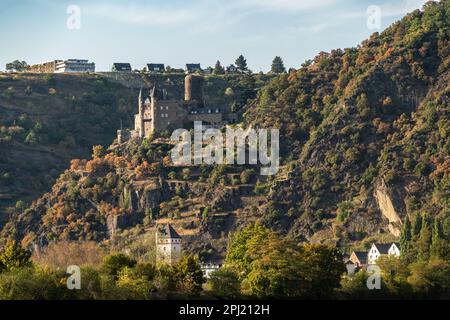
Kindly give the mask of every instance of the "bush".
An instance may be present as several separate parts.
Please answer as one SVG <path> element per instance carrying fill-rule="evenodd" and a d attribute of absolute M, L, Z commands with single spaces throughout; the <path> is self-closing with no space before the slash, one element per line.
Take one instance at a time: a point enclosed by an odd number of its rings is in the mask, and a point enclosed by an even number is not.
<path fill-rule="evenodd" d="M 239 297 L 241 293 L 240 286 L 240 281 L 238 276 L 236 272 L 229 268 L 225 268 L 225 267 L 211 273 L 208 282 L 214 295 L 222 299 L 235 299 Z"/>
<path fill-rule="evenodd" d="M 102 268 L 107 274 L 115 278 L 117 278 L 119 273 L 123 268 L 127 267 L 131 268 L 135 266 L 137 261 L 133 259 L 126 255 L 121 253 L 116 253 L 118 254 L 111 254 L 107 256 L 104 257 L 103 262 Z"/>
<path fill-rule="evenodd" d="M 31 253 L 20 246 L 16 241 L 12 241 L 7 244 L 4 249 L 0 255 L 0 270 L 3 269 L 7 271 L 13 271 L 19 269 L 32 267 L 32 263 L 30 259 Z"/>

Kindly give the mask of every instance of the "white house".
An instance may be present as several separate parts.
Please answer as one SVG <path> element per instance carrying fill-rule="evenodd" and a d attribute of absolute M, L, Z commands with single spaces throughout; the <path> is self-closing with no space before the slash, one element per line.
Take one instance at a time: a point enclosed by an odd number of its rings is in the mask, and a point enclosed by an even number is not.
<path fill-rule="evenodd" d="M 367 256 L 368 256 L 367 252 L 363 251 L 353 251 L 351 255 L 350 256 L 349 261 L 359 268 L 365 267 L 367 263 Z"/>
<path fill-rule="evenodd" d="M 370 249 L 368 253 L 368 264 L 371 265 L 376 264 L 377 259 L 381 256 L 384 255 L 389 255 L 400 256 L 400 247 L 398 243 L 383 243 L 385 244 L 378 243 L 374 243 Z"/>
<path fill-rule="evenodd" d="M 201 269 L 205 278 L 208 279 L 210 278 L 211 273 L 218 270 L 222 267 L 222 263 L 220 262 L 211 262 L 207 263 L 201 263 L 200 266 Z"/>

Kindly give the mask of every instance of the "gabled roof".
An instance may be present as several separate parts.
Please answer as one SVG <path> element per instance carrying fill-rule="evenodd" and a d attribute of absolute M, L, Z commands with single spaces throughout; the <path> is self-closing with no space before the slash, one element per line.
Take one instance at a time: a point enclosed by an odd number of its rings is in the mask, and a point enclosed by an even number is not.
<path fill-rule="evenodd" d="M 181 239 L 181 237 L 169 223 L 165 223 L 167 224 L 160 225 L 158 228 L 158 236 L 162 238 L 173 239 Z"/>
<path fill-rule="evenodd" d="M 113 69 L 114 69 L 118 71 L 131 71 L 132 69 L 130 63 L 113 63 Z"/>
<path fill-rule="evenodd" d="M 392 245 L 392 243 L 376 243 L 374 244 L 377 249 L 380 253 L 381 254 L 388 254 L 388 252 Z"/>
<path fill-rule="evenodd" d="M 360 262 L 362 264 L 366 264 L 367 260 L 367 252 L 363 251 L 353 251 L 352 255 L 354 253 L 357 258 Z"/>
<path fill-rule="evenodd" d="M 164 64 L 156 63 L 149 63 L 148 65 L 147 63 L 147 68 L 149 71 L 158 70 L 163 71 L 165 70 L 165 66 Z"/>
<path fill-rule="evenodd" d="M 186 70 L 188 71 L 192 71 L 201 70 L 201 65 L 199 64 L 186 64 Z"/>

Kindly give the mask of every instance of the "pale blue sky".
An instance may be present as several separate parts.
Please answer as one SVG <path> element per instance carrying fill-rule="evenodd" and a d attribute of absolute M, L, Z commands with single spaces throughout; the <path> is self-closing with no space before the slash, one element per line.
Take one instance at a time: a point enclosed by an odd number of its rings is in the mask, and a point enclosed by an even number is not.
<path fill-rule="evenodd" d="M 367 9 L 371 4 L 381 7 L 381 29 L 385 28 L 408 12 L 421 7 L 426 0 L 164 0 L 105 1 L 99 0 L 0 0 L 0 70 L 4 70 L 6 63 L 16 59 L 25 60 L 31 64 L 54 59 L 83 58 L 96 62 L 98 71 L 108 71 L 113 62 L 130 62 L 134 68 L 141 69 L 145 63 L 160 62 L 173 67 L 180 67 L 189 62 L 200 62 L 203 68 L 220 60 L 224 66 L 233 63 L 239 54 L 244 54 L 251 69 L 267 71 L 274 56 L 278 55 L 283 58 L 287 67 L 297 67 L 307 59 L 314 57 L 320 51 L 355 46 L 375 31 L 367 27 Z M 69 15 L 66 11 L 69 5 L 77 5 L 81 10 L 81 30 L 69 30 L 66 25 Z"/>

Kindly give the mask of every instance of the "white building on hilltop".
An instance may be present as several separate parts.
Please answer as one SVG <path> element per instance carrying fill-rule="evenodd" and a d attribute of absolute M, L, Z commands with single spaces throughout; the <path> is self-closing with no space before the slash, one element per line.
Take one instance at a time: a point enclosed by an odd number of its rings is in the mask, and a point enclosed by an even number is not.
<path fill-rule="evenodd" d="M 62 61 L 57 61 L 56 64 L 55 69 L 55 73 L 67 73 L 82 72 L 80 73 L 87 72 L 95 72 L 95 63 L 91 62 L 91 63 L 87 61 L 89 60 L 74 59 L 70 59 Z"/>
<path fill-rule="evenodd" d="M 163 263 L 171 265 L 181 259 L 182 253 L 182 241 L 181 237 L 168 222 L 167 224 L 159 225 L 156 232 L 156 263 Z"/>

